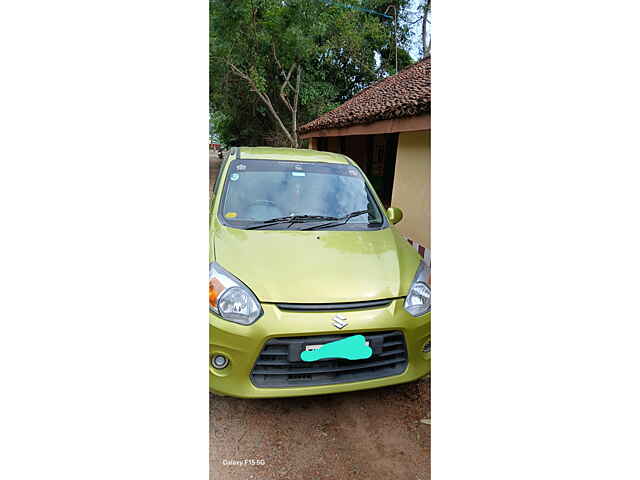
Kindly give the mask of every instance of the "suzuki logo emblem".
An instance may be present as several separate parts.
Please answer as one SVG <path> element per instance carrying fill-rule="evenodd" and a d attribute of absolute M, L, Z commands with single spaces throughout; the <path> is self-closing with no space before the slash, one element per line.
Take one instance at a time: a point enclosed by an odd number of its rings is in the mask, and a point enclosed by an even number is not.
<path fill-rule="evenodd" d="M 343 316 L 339 314 L 337 314 L 333 317 L 332 321 L 332 325 L 337 328 L 341 329 L 345 327 L 349 325 L 346 321 L 346 317 Z"/>

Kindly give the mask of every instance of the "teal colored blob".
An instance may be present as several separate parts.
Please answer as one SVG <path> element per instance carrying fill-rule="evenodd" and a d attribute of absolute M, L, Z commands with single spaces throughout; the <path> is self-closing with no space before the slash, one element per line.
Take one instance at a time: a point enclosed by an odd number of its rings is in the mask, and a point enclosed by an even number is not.
<path fill-rule="evenodd" d="M 343 339 L 325 344 L 316 350 L 307 351 L 301 352 L 301 359 L 306 362 L 310 362 L 330 358 L 341 358 L 351 360 L 358 360 L 368 358 L 372 356 L 372 349 L 366 345 L 366 341 L 364 335 L 354 335 Z"/>

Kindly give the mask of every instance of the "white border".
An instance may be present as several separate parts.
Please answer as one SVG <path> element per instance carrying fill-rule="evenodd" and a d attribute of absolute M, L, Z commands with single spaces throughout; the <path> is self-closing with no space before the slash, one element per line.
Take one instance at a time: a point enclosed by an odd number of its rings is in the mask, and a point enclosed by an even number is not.
<path fill-rule="evenodd" d="M 196 479 L 208 476 L 207 232 L 208 158 L 208 4 L 204 2 L 115 1 L 107 2 L 55 1 L 51 2 L 5 2 L 0 9 L 1 78 L 0 99 L 0 204 L 2 208 L 0 358 L 2 401 L 0 411 L 0 479 Z"/>
<path fill-rule="evenodd" d="M 637 60 L 640 41 L 637 25 L 640 10 L 636 3 L 617 1 L 600 4 L 571 1 L 532 2 L 464 1 L 434 3 L 432 179 L 433 276 L 432 477 L 437 480 L 622 479 L 640 478 L 637 433 L 640 429 L 638 373 L 640 238 L 640 140 L 640 74 Z"/>

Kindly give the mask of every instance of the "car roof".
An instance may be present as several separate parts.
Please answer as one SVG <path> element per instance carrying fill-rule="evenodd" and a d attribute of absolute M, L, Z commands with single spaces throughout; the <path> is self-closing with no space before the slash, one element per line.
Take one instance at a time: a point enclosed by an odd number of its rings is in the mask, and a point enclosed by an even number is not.
<path fill-rule="evenodd" d="M 245 160 L 258 159 L 303 162 L 320 162 L 342 164 L 350 164 L 349 159 L 343 155 L 335 153 L 308 149 L 281 148 L 279 147 L 237 147 L 237 149 L 231 153 L 236 160 L 238 158 L 237 151 L 240 150 L 240 159 Z"/>

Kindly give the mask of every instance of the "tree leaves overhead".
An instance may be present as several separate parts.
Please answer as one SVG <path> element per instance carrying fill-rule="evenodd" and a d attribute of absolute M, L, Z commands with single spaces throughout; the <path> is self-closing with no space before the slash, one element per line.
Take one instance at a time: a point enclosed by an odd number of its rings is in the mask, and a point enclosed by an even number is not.
<path fill-rule="evenodd" d="M 282 142 L 283 133 L 259 96 L 266 94 L 280 119 L 291 118 L 290 110 L 280 94 L 284 92 L 289 103 L 293 105 L 293 94 L 287 86 L 281 91 L 286 75 L 295 64 L 302 71 L 297 111 L 297 126 L 301 125 L 336 107 L 376 80 L 395 72 L 394 21 L 383 17 L 339 6 L 324 0 L 210 0 L 210 106 L 213 129 L 225 144 L 257 145 Z M 413 62 L 407 51 L 411 41 L 409 29 L 402 23 L 409 1 L 405 0 L 398 5 L 398 61 L 400 69 Z M 352 0 L 351 5 L 382 13 L 392 3 L 378 0 Z M 256 87 L 231 72 L 230 63 L 246 74 Z M 292 73 L 291 82 L 294 86 L 296 74 Z"/>

